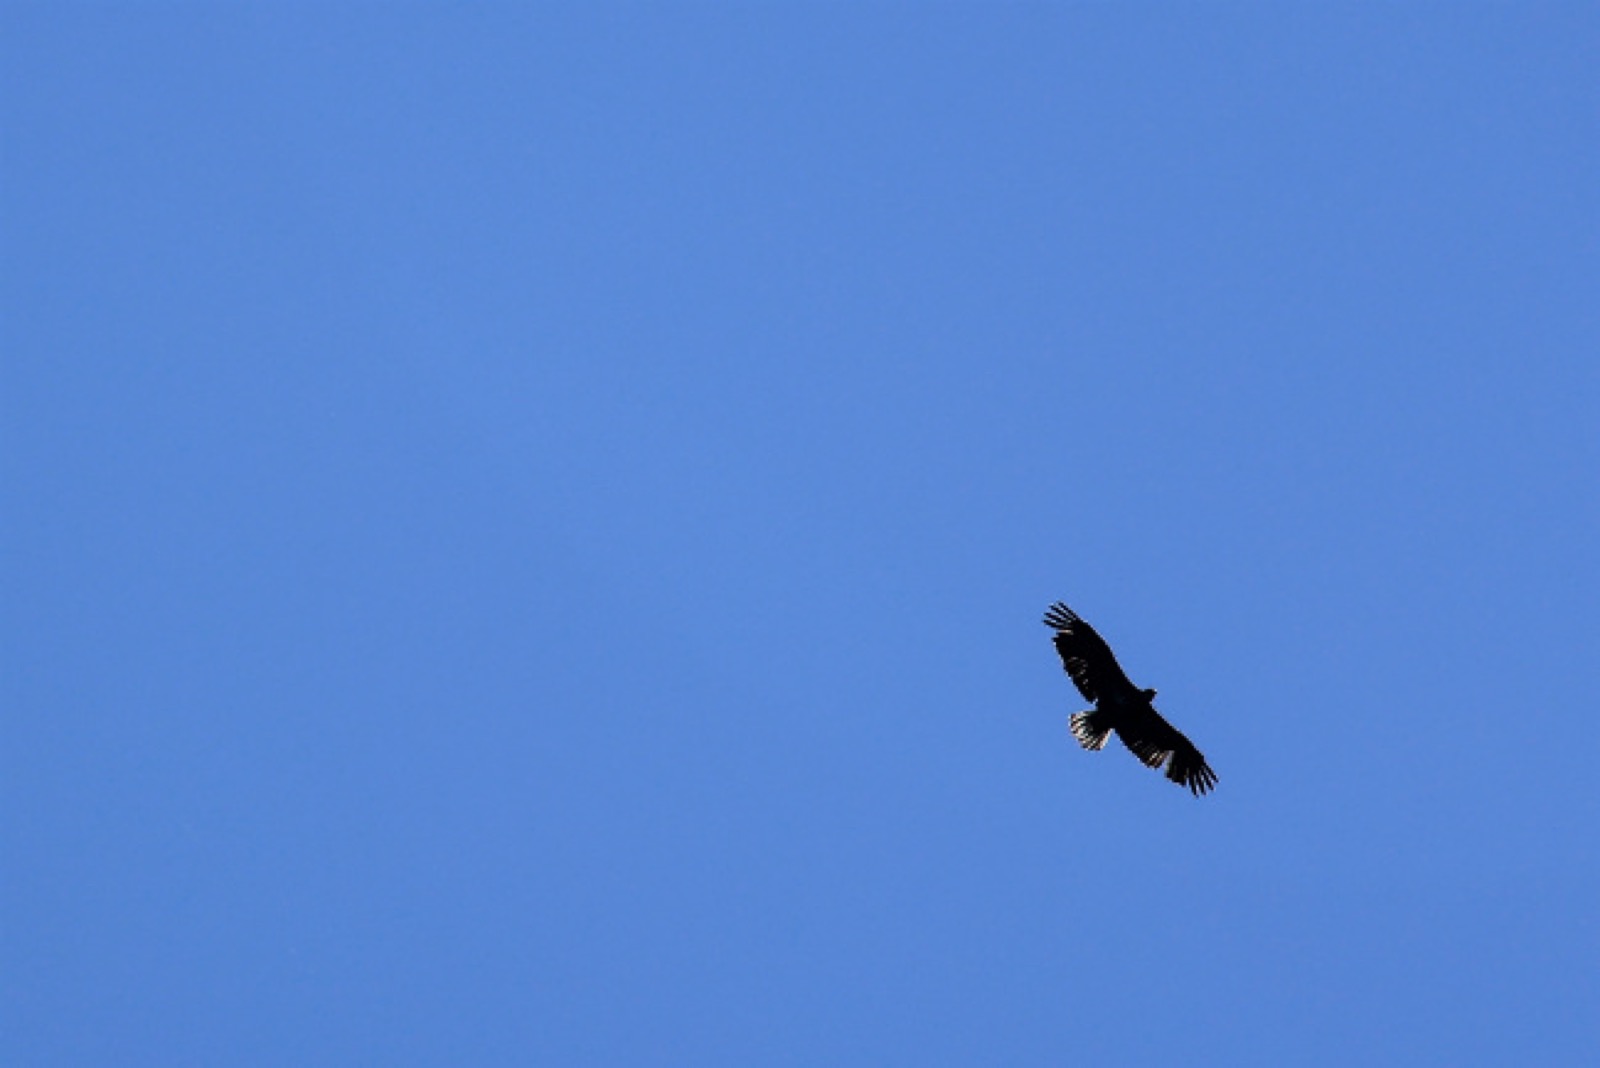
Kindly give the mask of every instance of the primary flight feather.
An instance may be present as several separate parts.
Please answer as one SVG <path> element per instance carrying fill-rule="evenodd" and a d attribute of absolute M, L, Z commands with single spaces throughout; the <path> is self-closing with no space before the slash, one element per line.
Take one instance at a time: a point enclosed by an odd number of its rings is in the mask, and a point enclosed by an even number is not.
<path fill-rule="evenodd" d="M 1088 750 L 1101 750 L 1113 731 L 1132 753 L 1149 768 L 1164 769 L 1167 779 L 1189 788 L 1197 796 L 1208 792 L 1218 779 L 1199 750 L 1152 707 L 1156 690 L 1136 688 L 1118 664 L 1108 645 L 1098 633 L 1064 604 L 1058 601 L 1045 612 L 1044 623 L 1055 630 L 1053 641 L 1065 669 L 1080 693 L 1096 707 L 1073 715 L 1069 722 L 1071 733 Z"/>

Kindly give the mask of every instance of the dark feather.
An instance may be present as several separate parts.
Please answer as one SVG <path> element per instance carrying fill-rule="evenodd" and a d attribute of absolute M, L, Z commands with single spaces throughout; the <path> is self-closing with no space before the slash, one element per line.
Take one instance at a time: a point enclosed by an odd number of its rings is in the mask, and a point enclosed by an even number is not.
<path fill-rule="evenodd" d="M 1057 602 L 1046 612 L 1044 623 L 1056 629 L 1054 643 L 1066 671 L 1078 689 L 1087 700 L 1098 702 L 1104 697 L 1125 692 L 1137 692 L 1117 662 L 1108 645 L 1093 628 L 1062 603 Z"/>

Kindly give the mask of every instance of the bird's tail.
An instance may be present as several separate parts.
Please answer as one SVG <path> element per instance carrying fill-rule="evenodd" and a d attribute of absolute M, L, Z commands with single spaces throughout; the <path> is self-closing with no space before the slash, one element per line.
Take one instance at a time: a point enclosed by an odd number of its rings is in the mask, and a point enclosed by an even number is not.
<path fill-rule="evenodd" d="M 1107 717 L 1097 710 L 1090 710 L 1071 715 L 1069 722 L 1070 731 L 1083 748 L 1093 751 L 1102 749 L 1106 743 L 1112 728 L 1106 721 Z"/>

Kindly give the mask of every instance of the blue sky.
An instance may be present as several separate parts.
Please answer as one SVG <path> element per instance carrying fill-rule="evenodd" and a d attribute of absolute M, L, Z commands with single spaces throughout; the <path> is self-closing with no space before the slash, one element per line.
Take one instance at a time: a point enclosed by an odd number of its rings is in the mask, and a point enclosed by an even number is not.
<path fill-rule="evenodd" d="M 1594 5 L 52 5 L 7 3 L 0 18 L 4 723 L 0 723 L 0 1060 L 19 1065 L 1581 1064 L 1600 1043 L 1597 553 L 1600 18 Z M 1090 619 L 1220 773 L 1217 792 L 1197 801 L 1118 751 L 1082 753 L 1065 731 L 1076 696 L 1038 618 L 1059 597 Z"/>

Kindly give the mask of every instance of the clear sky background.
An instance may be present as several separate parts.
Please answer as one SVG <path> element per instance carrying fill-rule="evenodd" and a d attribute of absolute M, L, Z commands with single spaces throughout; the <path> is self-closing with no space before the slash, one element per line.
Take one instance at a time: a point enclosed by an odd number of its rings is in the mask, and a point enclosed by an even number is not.
<path fill-rule="evenodd" d="M 4 731 L 0 739 L 0 1060 L 9 1065 L 1584 1065 L 1600 1046 L 1600 574 L 1600 9 L 1593 5 L 76 5 L 7 3 L 0 18 Z M 1074 693 L 1038 619 L 1060 597 L 1096 626 L 1221 775 L 1199 801 L 1115 749 L 1088 755 L 1066 733 Z"/>

